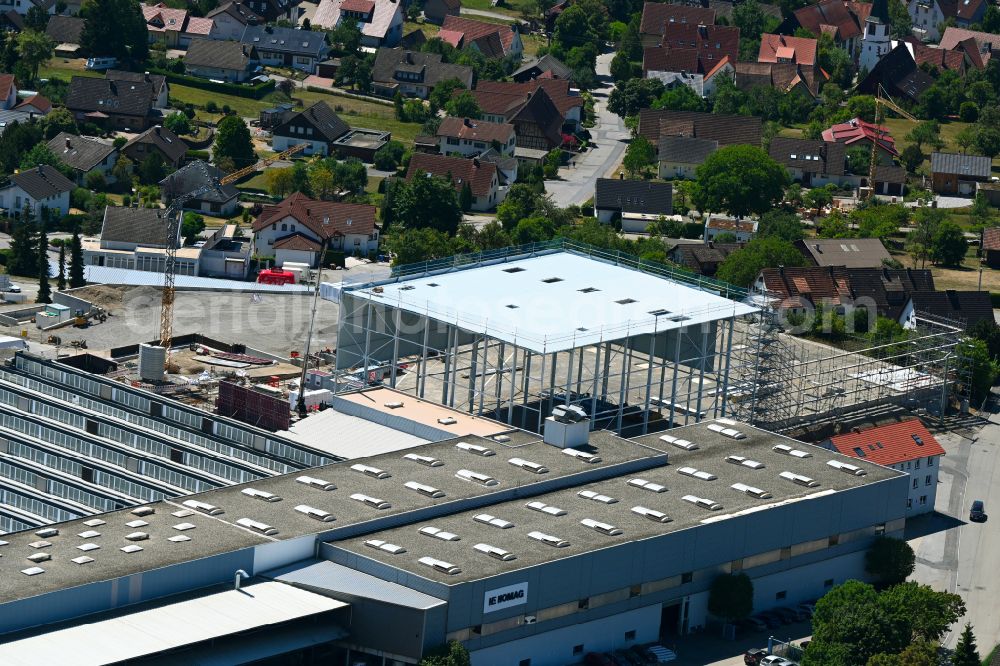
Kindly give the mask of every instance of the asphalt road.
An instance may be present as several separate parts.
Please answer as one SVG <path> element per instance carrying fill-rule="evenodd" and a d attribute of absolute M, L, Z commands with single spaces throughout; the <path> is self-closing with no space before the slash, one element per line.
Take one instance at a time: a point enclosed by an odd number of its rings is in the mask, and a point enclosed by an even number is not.
<path fill-rule="evenodd" d="M 607 177 L 620 161 L 626 148 L 626 140 L 631 137 L 621 118 L 607 110 L 607 98 L 613 88 L 609 67 L 615 53 L 606 53 L 598 56 L 596 69 L 601 85 L 592 92 L 595 99 L 595 126 L 589 130 L 592 137 L 592 145 L 573 166 L 560 168 L 559 173 L 560 180 L 546 181 L 546 189 L 555 204 L 561 207 L 581 204 L 594 196 L 595 182 L 599 178 Z"/>

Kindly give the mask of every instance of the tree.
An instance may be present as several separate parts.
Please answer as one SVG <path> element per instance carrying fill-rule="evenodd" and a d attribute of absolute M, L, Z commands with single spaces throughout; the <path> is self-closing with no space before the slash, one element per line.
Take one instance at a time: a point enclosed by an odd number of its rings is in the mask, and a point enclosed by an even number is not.
<path fill-rule="evenodd" d="M 511 186 L 505 199 L 497 208 L 497 218 L 504 230 L 509 231 L 513 230 L 520 220 L 532 216 L 541 207 L 542 195 L 529 185 L 525 183 L 518 182 Z"/>
<path fill-rule="evenodd" d="M 914 143 L 906 146 L 900 153 L 900 159 L 907 172 L 912 173 L 916 173 L 917 168 L 924 162 L 925 156 L 918 145 Z"/>
<path fill-rule="evenodd" d="M 40 165 L 47 165 L 55 168 L 68 177 L 75 178 L 72 168 L 67 166 L 54 152 L 46 143 L 40 142 L 32 147 L 30 150 L 23 154 L 19 165 L 22 170 L 32 169 Z"/>
<path fill-rule="evenodd" d="M 910 633 L 909 639 L 913 641 L 939 641 L 949 629 L 967 611 L 962 597 L 953 593 L 935 590 L 929 586 L 913 582 L 896 584 L 879 594 L 879 601 L 885 612 L 909 623 Z M 912 558 L 912 550 L 908 551 Z"/>
<path fill-rule="evenodd" d="M 190 245 L 194 243 L 198 236 L 206 227 L 203 215 L 188 211 L 183 214 L 181 229 L 181 235 L 186 245 Z"/>
<path fill-rule="evenodd" d="M 962 153 L 967 153 L 970 147 L 974 146 L 977 134 L 976 129 L 974 125 L 969 125 L 958 132 L 954 137 L 953 141 L 960 149 Z"/>
<path fill-rule="evenodd" d="M 653 104 L 653 108 L 660 109 L 687 111 L 704 111 L 706 106 L 704 101 L 691 87 L 684 85 L 678 85 L 665 91 Z"/>
<path fill-rule="evenodd" d="M 655 152 L 651 143 L 644 137 L 641 136 L 633 139 L 626 150 L 623 160 L 623 166 L 627 173 L 633 177 L 643 175 L 649 168 L 655 164 Z"/>
<path fill-rule="evenodd" d="M 833 195 L 831 191 L 825 187 L 814 187 L 806 192 L 803 196 L 803 203 L 810 208 L 819 210 L 823 209 L 831 204 L 833 200 Z"/>
<path fill-rule="evenodd" d="M 36 226 L 30 218 L 15 222 L 11 233 L 10 254 L 7 267 L 9 273 L 20 276 L 27 276 L 38 275 Z"/>
<path fill-rule="evenodd" d="M 980 404 L 988 395 L 1000 372 L 1000 367 L 992 357 L 984 341 L 968 337 L 957 346 L 962 371 L 969 377 L 971 400 L 976 404 Z"/>
<path fill-rule="evenodd" d="M 696 170 L 697 175 L 692 194 L 693 203 L 702 211 L 726 211 L 740 218 L 753 212 L 761 215 L 783 199 L 784 190 L 790 181 L 787 171 L 759 147 L 744 145 L 734 145 L 721 148 L 712 153 Z"/>
<path fill-rule="evenodd" d="M 86 187 L 90 190 L 95 191 L 103 191 L 107 186 L 106 180 L 102 172 L 94 170 L 87 173 L 85 180 Z"/>
<path fill-rule="evenodd" d="M 84 278 L 84 261 L 79 227 L 75 227 L 71 241 L 69 279 L 69 288 L 76 288 L 85 286 L 86 282 Z"/>
<path fill-rule="evenodd" d="M 926 144 L 935 150 L 939 150 L 944 144 L 940 136 L 940 124 L 935 120 L 931 120 L 918 123 L 905 137 L 906 140 L 911 142 L 916 145 L 918 149 L 922 149 L 923 145 Z"/>
<path fill-rule="evenodd" d="M 891 31 L 891 36 L 895 39 L 902 39 L 911 35 L 912 31 L 912 20 L 910 16 L 905 2 L 901 0 L 889 0 L 888 6 L 889 14 L 889 23 Z"/>
<path fill-rule="evenodd" d="M 431 108 L 432 114 L 436 114 L 439 109 L 443 108 L 452 97 L 455 91 L 465 89 L 465 85 L 458 79 L 453 77 L 437 83 L 433 88 L 428 98 Z"/>
<path fill-rule="evenodd" d="M 951 659 L 952 666 L 980 666 L 980 659 L 974 637 L 971 624 L 966 623 Z"/>
<path fill-rule="evenodd" d="M 85 53 L 95 55 L 116 57 L 120 60 L 131 60 L 139 63 L 147 59 L 149 42 L 147 25 L 140 6 L 131 0 L 84 0 L 78 15 L 85 20 L 84 28 L 81 36 L 81 50 Z"/>
<path fill-rule="evenodd" d="M 906 247 L 915 262 L 919 259 L 923 268 L 928 260 L 933 260 L 934 254 L 934 240 L 938 229 L 945 219 L 945 212 L 937 208 L 920 207 L 914 216 L 914 229 L 908 234 Z"/>
<path fill-rule="evenodd" d="M 448 234 L 431 228 L 419 229 L 395 229 L 386 236 L 385 246 L 394 257 L 393 261 L 394 265 L 405 265 L 452 256 L 454 254 L 452 240 Z"/>
<path fill-rule="evenodd" d="M 874 587 L 856 580 L 850 580 L 831 590 L 818 601 L 812 618 L 813 636 L 802 661 L 803 666 L 817 666 L 831 664 L 865 664 L 875 654 L 897 654 L 909 644 L 911 637 L 910 628 L 906 620 L 893 613 L 887 613 Z M 830 655 L 839 655 L 842 659 L 830 660 Z"/>
<path fill-rule="evenodd" d="M 782 266 L 788 267 L 804 265 L 805 260 L 802 254 L 790 243 L 779 238 L 772 237 L 768 238 L 757 238 L 751 241 L 744 247 L 730 254 L 717 268 L 717 279 L 739 286 L 746 287 L 752 284 L 763 268 Z"/>
<path fill-rule="evenodd" d="M 134 163 L 130 159 L 123 155 L 119 155 L 118 159 L 112 169 L 112 174 L 118 183 L 123 185 L 127 185 L 131 182 Z"/>
<path fill-rule="evenodd" d="M 448 115 L 453 117 L 478 119 L 482 117 L 482 111 L 474 95 L 469 90 L 464 90 L 454 96 L 445 103 L 444 107 Z"/>
<path fill-rule="evenodd" d="M 139 178 L 141 183 L 145 185 L 154 185 L 160 182 L 166 176 L 166 172 L 163 160 L 159 152 L 150 152 L 139 166 Z"/>
<path fill-rule="evenodd" d="M 720 574 L 713 580 L 708 601 L 708 609 L 712 614 L 730 621 L 736 621 L 748 617 L 753 611 L 753 585 L 751 579 L 743 572 L 735 574 Z"/>
<path fill-rule="evenodd" d="M 900 228 L 909 222 L 909 209 L 900 204 L 885 204 L 877 199 L 869 199 L 862 206 L 851 212 L 850 221 L 857 226 L 858 231 L 857 235 L 862 238 L 885 238 L 897 234 Z"/>
<path fill-rule="evenodd" d="M 293 172 L 293 168 L 271 168 L 264 171 L 265 180 L 269 194 L 283 198 L 294 191 Z"/>
<path fill-rule="evenodd" d="M 342 21 L 333 29 L 327 32 L 329 42 L 334 50 L 338 51 L 340 55 L 354 55 L 358 53 L 361 43 L 362 35 L 356 23 L 351 21 Z"/>
<path fill-rule="evenodd" d="M 78 128 L 72 113 L 68 111 L 65 107 L 57 107 L 48 113 L 40 122 L 43 129 L 43 135 L 45 140 L 50 140 L 60 133 L 65 132 L 72 134 L 78 134 Z"/>
<path fill-rule="evenodd" d="M 398 141 L 393 140 L 388 142 L 375 152 L 373 160 L 373 165 L 376 169 L 384 171 L 396 171 L 400 164 L 406 151 L 405 145 Z"/>
<path fill-rule="evenodd" d="M 180 135 L 190 134 L 191 130 L 191 125 L 189 119 L 184 113 L 179 112 L 175 112 L 164 118 L 163 126 L 175 134 Z"/>
<path fill-rule="evenodd" d="M 914 570 L 915 556 L 913 550 L 905 541 L 889 537 L 882 536 L 877 538 L 866 553 L 865 560 L 865 571 L 877 577 L 886 584 L 891 585 L 904 581 Z"/>
<path fill-rule="evenodd" d="M 470 666 L 471 662 L 468 650 L 460 643 L 456 641 L 450 641 L 448 644 L 431 652 L 420 661 L 419 666 Z"/>
<path fill-rule="evenodd" d="M 333 195 L 336 190 L 336 184 L 333 171 L 328 164 L 321 162 L 317 162 L 310 165 L 308 169 L 310 188 L 314 196 L 320 199 L 326 199 Z"/>
<path fill-rule="evenodd" d="M 965 257 L 968 250 L 968 245 L 961 228 L 949 219 L 940 224 L 935 232 L 932 243 L 932 257 L 935 262 L 947 266 L 960 266 Z"/>
<path fill-rule="evenodd" d="M 227 115 L 219 122 L 213 147 L 213 155 L 216 162 L 223 158 L 230 158 L 237 169 L 248 166 L 256 162 L 256 158 L 250 133 L 245 121 L 237 115 Z"/>
<path fill-rule="evenodd" d="M 438 177 L 415 177 L 412 181 L 398 184 L 394 188 L 394 206 L 392 217 L 395 223 L 407 229 L 433 229 L 454 236 L 462 216 L 455 188 L 449 179 Z"/>
<path fill-rule="evenodd" d="M 459 194 L 459 205 L 462 211 L 463 212 L 467 212 L 471 209 L 473 198 L 471 187 L 468 181 L 465 181 Z"/>
<path fill-rule="evenodd" d="M 860 175 L 868 175 L 870 170 L 870 162 L 871 154 L 869 149 L 857 147 L 846 150 L 846 163 L 847 169 L 851 174 Z"/>
<path fill-rule="evenodd" d="M 610 66 L 610 74 L 615 81 L 626 81 L 630 79 L 638 77 L 641 73 L 641 67 L 636 63 L 631 61 L 625 52 L 619 51 L 612 60 Z"/>
<path fill-rule="evenodd" d="M 25 30 L 17 36 L 17 51 L 19 58 L 19 62 L 26 66 L 31 76 L 31 81 L 37 81 L 39 67 L 51 58 L 55 44 L 51 39 L 42 32 L 31 30 Z"/>
<path fill-rule="evenodd" d="M 760 217 L 757 236 L 761 238 L 775 237 L 788 242 L 794 242 L 803 238 L 804 234 L 801 221 L 795 213 L 789 210 L 776 208 L 765 213 Z"/>
<path fill-rule="evenodd" d="M 62 292 L 66 287 L 66 247 L 65 243 L 61 243 L 59 247 L 58 269 L 57 280 L 57 289 Z"/>
<path fill-rule="evenodd" d="M 976 131 L 974 142 L 973 144 L 977 152 L 987 156 L 993 158 L 1000 153 L 1000 130 L 995 126 L 988 125 L 981 119 Z"/>
<path fill-rule="evenodd" d="M 50 268 L 48 258 L 48 239 L 44 223 L 40 223 L 39 228 L 37 251 L 38 256 L 37 260 L 39 283 L 39 287 L 36 299 L 36 303 L 48 304 L 52 302 L 51 297 L 51 288 L 49 284 L 49 280 Z"/>
<path fill-rule="evenodd" d="M 617 83 L 608 98 L 607 106 L 608 110 L 623 118 L 638 114 L 640 110 L 651 107 L 654 101 L 658 99 L 664 92 L 664 84 L 657 79 L 643 79 L 639 78 Z"/>

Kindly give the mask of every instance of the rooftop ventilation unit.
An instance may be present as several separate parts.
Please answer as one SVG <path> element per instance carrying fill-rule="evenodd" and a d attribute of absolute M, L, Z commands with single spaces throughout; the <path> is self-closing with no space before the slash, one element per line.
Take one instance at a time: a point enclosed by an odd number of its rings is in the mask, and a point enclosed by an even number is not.
<path fill-rule="evenodd" d="M 462 572 L 460 568 L 447 562 L 430 557 L 421 557 L 418 561 L 422 564 L 431 567 L 440 572 L 449 575 L 455 575 Z"/>
<path fill-rule="evenodd" d="M 180 531 L 185 531 L 197 528 L 194 524 L 185 522 L 174 525 L 173 524 L 173 529 Z"/>
<path fill-rule="evenodd" d="M 53 544 L 50 542 L 43 540 L 33 542 L 29 543 L 30 548 L 39 549 L 49 547 Z"/>
<path fill-rule="evenodd" d="M 586 499 L 605 504 L 613 504 L 618 502 L 618 500 L 612 497 L 588 490 L 578 492 L 578 496 Z"/>
<path fill-rule="evenodd" d="M 514 527 L 513 523 L 494 516 L 484 513 L 473 516 L 473 520 L 480 523 L 490 525 L 502 529 L 506 529 Z"/>
<path fill-rule="evenodd" d="M 277 529 L 264 523 L 248 518 L 240 518 L 235 523 L 241 526 L 250 529 L 268 536 L 272 536 L 278 533 Z"/>
<path fill-rule="evenodd" d="M 48 553 L 44 552 L 39 552 L 31 555 L 27 557 L 28 560 L 37 563 L 50 560 L 52 556 Z"/>
<path fill-rule="evenodd" d="M 557 537 L 538 531 L 529 532 L 528 537 L 537 540 L 553 547 L 562 548 L 570 545 L 568 542 Z"/>
<path fill-rule="evenodd" d="M 677 470 L 679 474 L 696 478 L 708 481 L 716 480 L 718 478 L 713 474 L 690 467 L 682 467 Z"/>
<path fill-rule="evenodd" d="M 252 488 L 245 488 L 241 490 L 242 494 L 253 498 L 268 502 L 279 502 L 282 498 L 269 492 L 257 490 Z"/>
<path fill-rule="evenodd" d="M 632 512 L 644 517 L 655 522 L 664 523 L 671 522 L 672 519 L 670 518 L 663 512 L 642 506 L 636 506 L 631 508 Z"/>
<path fill-rule="evenodd" d="M 383 510 L 391 508 L 391 504 L 383 500 L 359 493 L 355 493 L 350 496 L 350 498 L 363 503 L 379 510 Z"/>
<path fill-rule="evenodd" d="M 568 513 L 564 510 L 559 508 L 539 501 L 535 501 L 525 504 L 526 508 L 553 516 L 562 516 Z"/>
<path fill-rule="evenodd" d="M 445 497 L 445 493 L 439 489 L 413 481 L 409 481 L 404 484 L 404 486 L 421 494 L 435 499 Z"/>
<path fill-rule="evenodd" d="M 594 464 L 602 462 L 602 459 L 597 455 L 588 453 L 572 448 L 565 448 L 561 451 L 566 454 L 588 463 Z"/>
<path fill-rule="evenodd" d="M 728 426 L 733 426 L 738 425 L 738 422 L 732 419 L 726 418 L 720 418 L 715 419 L 716 422 Z"/>
<path fill-rule="evenodd" d="M 140 520 L 134 520 L 126 523 L 125 524 L 127 527 L 135 529 L 149 525 L 148 521 Z"/>
<path fill-rule="evenodd" d="M 787 445 L 780 444 L 772 447 L 772 450 L 778 453 L 798 458 L 806 458 L 813 457 L 811 453 L 793 448 Z"/>
<path fill-rule="evenodd" d="M 76 547 L 77 549 L 85 552 L 87 552 L 101 548 L 98 544 L 92 543 L 86 543 Z"/>
<path fill-rule="evenodd" d="M 741 483 L 736 483 L 731 486 L 733 489 L 759 499 L 768 499 L 772 497 L 770 493 L 760 489 Z"/>
<path fill-rule="evenodd" d="M 400 546 L 378 539 L 365 540 L 364 544 L 369 547 L 391 553 L 392 554 L 398 554 L 405 553 L 406 549 Z"/>
<path fill-rule="evenodd" d="M 213 516 L 223 514 L 224 512 L 221 508 L 196 500 L 185 500 L 182 504 L 191 509 Z"/>
<path fill-rule="evenodd" d="M 36 535 L 43 538 L 47 538 L 59 535 L 59 530 L 56 528 L 45 528 L 39 530 L 35 532 Z"/>
<path fill-rule="evenodd" d="M 100 536 L 100 532 L 93 530 L 89 530 L 82 532 L 77 535 L 78 537 L 86 539 L 90 539 L 95 538 Z"/>
<path fill-rule="evenodd" d="M 511 561 L 516 559 L 516 556 L 506 550 L 483 543 L 473 545 L 474 550 L 484 553 L 493 558 L 503 561 Z"/>
<path fill-rule="evenodd" d="M 79 556 L 70 560 L 79 565 L 81 565 L 92 562 L 95 560 L 87 556 Z"/>
<path fill-rule="evenodd" d="M 144 506 L 142 507 L 138 507 L 129 512 L 133 515 L 141 517 L 154 514 L 156 510 L 152 507 Z"/>
<path fill-rule="evenodd" d="M 714 511 L 722 509 L 722 505 L 717 503 L 712 500 L 691 495 L 686 495 L 681 498 L 686 501 L 706 509 Z"/>
<path fill-rule="evenodd" d="M 483 446 L 464 442 L 460 442 L 455 445 L 455 448 L 484 457 L 496 455 L 493 450 Z"/>
<path fill-rule="evenodd" d="M 28 576 L 32 576 L 41 574 L 46 571 L 40 567 L 30 567 L 25 569 L 21 570 L 21 573 Z"/>
<path fill-rule="evenodd" d="M 488 475 L 465 469 L 461 469 L 456 472 L 455 476 L 461 479 L 477 483 L 484 486 L 490 487 L 499 485 L 498 481 Z"/>
<path fill-rule="evenodd" d="M 516 457 L 509 459 L 509 463 L 533 473 L 538 474 L 544 474 L 549 472 L 548 468 L 540 464 L 529 461 L 521 458 Z"/>
<path fill-rule="evenodd" d="M 331 513 L 317 508 L 306 505 L 296 505 L 294 510 L 321 522 L 331 522 L 335 520 L 335 518 Z"/>
<path fill-rule="evenodd" d="M 351 469 L 362 473 L 373 478 L 380 479 L 386 479 L 391 477 L 391 474 L 378 468 L 362 464 L 353 464 Z"/>
<path fill-rule="evenodd" d="M 660 493 L 665 492 L 668 490 L 666 486 L 659 484 L 640 478 L 636 478 L 628 480 L 628 485 L 646 490 L 651 492 Z"/>
<path fill-rule="evenodd" d="M 613 536 L 621 535 L 623 531 L 615 526 L 588 518 L 580 521 L 581 524 L 589 528 L 606 535 Z"/>
<path fill-rule="evenodd" d="M 506 443 L 511 441 L 511 439 L 508 435 L 500 434 L 492 437 L 493 440 L 499 443 Z"/>
<path fill-rule="evenodd" d="M 178 518 L 182 518 L 194 515 L 195 512 L 187 509 L 183 509 L 171 513 L 171 515 Z"/>
<path fill-rule="evenodd" d="M 404 405 L 403 401 L 392 401 L 384 403 L 384 407 L 388 409 L 398 409 L 403 407 Z"/>
<path fill-rule="evenodd" d="M 131 541 L 143 541 L 149 539 L 149 534 L 145 532 L 138 531 L 125 535 L 124 539 Z"/>
<path fill-rule="evenodd" d="M 296 478 L 296 482 L 316 488 L 325 491 L 331 491 L 336 489 L 336 485 L 332 483 L 310 476 L 300 476 Z"/>
<path fill-rule="evenodd" d="M 106 524 L 106 522 L 100 519 L 91 519 L 83 522 L 83 524 L 89 527 L 95 527 L 100 526 Z"/>
<path fill-rule="evenodd" d="M 418 532 L 426 536 L 430 536 L 445 541 L 456 541 L 460 540 L 460 537 L 454 533 L 448 532 L 432 526 L 427 526 L 419 529 Z"/>
<path fill-rule="evenodd" d="M 413 453 L 408 453 L 403 456 L 404 459 L 409 460 L 428 467 L 439 467 L 444 465 L 443 462 L 435 458 L 428 456 L 424 456 Z"/>
<path fill-rule="evenodd" d="M 120 551 L 130 554 L 143 551 L 142 547 L 134 544 L 130 545 L 119 548 Z"/>
<path fill-rule="evenodd" d="M 563 423 L 576 423 L 588 420 L 589 417 L 584 409 L 578 405 L 559 405 L 552 409 L 551 416 L 557 421 Z"/>
<path fill-rule="evenodd" d="M 745 434 L 732 428 L 727 428 L 718 424 L 714 423 L 707 426 L 709 430 L 716 432 L 733 439 L 741 440 L 746 438 Z"/>
<path fill-rule="evenodd" d="M 437 422 L 442 425 L 453 425 L 457 423 L 456 419 L 452 417 L 444 417 L 437 419 Z"/>
<path fill-rule="evenodd" d="M 778 475 L 782 478 L 803 486 L 812 488 L 821 485 L 817 481 L 805 476 L 786 471 L 783 471 Z"/>
<path fill-rule="evenodd" d="M 171 542 L 177 543 L 186 542 L 191 540 L 191 538 L 185 535 L 178 535 L 167 538 L 167 540 Z"/>
<path fill-rule="evenodd" d="M 691 451 L 696 450 L 700 447 L 688 440 L 679 438 L 672 435 L 664 434 L 659 437 L 660 440 L 673 445 L 684 450 Z"/>
<path fill-rule="evenodd" d="M 828 460 L 827 465 L 839 470 L 855 476 L 865 476 L 868 472 L 857 466 L 836 460 Z"/>
<path fill-rule="evenodd" d="M 724 458 L 727 462 L 757 470 L 766 468 L 763 463 L 740 456 L 736 455 L 731 455 Z"/>

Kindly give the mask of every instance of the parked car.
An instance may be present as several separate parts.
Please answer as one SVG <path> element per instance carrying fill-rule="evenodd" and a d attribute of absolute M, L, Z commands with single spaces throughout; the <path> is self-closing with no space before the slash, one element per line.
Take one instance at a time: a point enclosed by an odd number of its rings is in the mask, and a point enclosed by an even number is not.
<path fill-rule="evenodd" d="M 985 512 L 985 506 L 983 500 L 974 500 L 970 512 L 970 521 L 977 522 L 985 522 L 987 519 L 987 515 Z"/>
<path fill-rule="evenodd" d="M 106 70 L 117 66 L 119 60 L 115 57 L 92 57 L 87 59 L 85 66 L 86 70 Z"/>
<path fill-rule="evenodd" d="M 770 626 L 763 620 L 755 616 L 751 616 L 741 621 L 739 625 L 740 627 L 749 631 L 766 631 Z"/>
<path fill-rule="evenodd" d="M 744 654 L 744 663 L 748 666 L 758 666 L 763 658 L 767 655 L 767 650 L 760 648 L 747 650 Z"/>
<path fill-rule="evenodd" d="M 764 611 L 759 613 L 755 616 L 764 622 L 769 629 L 775 629 L 781 627 L 784 623 L 780 616 L 777 615 L 768 611 Z"/>
<path fill-rule="evenodd" d="M 10 283 L 4 290 L 5 292 L 16 293 L 21 293 L 21 287 L 14 283 Z"/>
<path fill-rule="evenodd" d="M 780 607 L 771 610 L 772 613 L 780 617 L 784 623 L 792 623 L 800 620 L 799 613 L 791 608 L 784 607 Z"/>
<path fill-rule="evenodd" d="M 760 663 L 760 666 L 786 666 L 791 662 L 783 657 L 776 655 L 770 655 L 763 658 Z"/>

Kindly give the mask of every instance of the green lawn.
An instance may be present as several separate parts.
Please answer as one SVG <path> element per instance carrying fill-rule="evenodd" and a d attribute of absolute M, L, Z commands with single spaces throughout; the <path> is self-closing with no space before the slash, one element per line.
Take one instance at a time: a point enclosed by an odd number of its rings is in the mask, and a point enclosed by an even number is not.
<path fill-rule="evenodd" d="M 265 176 L 265 172 L 263 171 L 257 173 L 253 176 L 236 184 L 236 187 L 241 190 L 257 190 L 267 192 L 267 182 Z"/>

